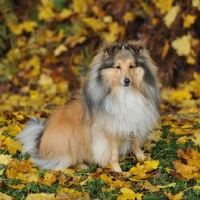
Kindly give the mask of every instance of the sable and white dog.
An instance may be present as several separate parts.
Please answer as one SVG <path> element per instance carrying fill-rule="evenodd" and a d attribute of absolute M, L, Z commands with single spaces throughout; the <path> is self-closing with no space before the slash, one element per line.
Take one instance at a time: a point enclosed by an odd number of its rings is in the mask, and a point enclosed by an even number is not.
<path fill-rule="evenodd" d="M 91 70 L 89 74 L 89 79 L 83 90 L 79 91 L 64 105 L 54 111 L 47 120 L 40 120 L 32 117 L 23 131 L 15 138 L 23 144 L 23 153 L 29 153 L 34 163 L 39 166 L 45 169 L 55 169 L 68 168 L 69 166 L 84 163 L 94 163 L 103 166 L 110 164 L 116 172 L 122 172 L 118 160 L 118 155 L 125 155 L 131 151 L 135 154 L 137 158 L 145 158 L 141 148 L 145 141 L 149 132 L 156 123 L 159 116 L 160 95 L 157 83 L 157 68 L 151 58 L 142 41 L 132 41 L 122 44 L 118 44 L 103 46 L 94 58 L 91 64 Z"/>

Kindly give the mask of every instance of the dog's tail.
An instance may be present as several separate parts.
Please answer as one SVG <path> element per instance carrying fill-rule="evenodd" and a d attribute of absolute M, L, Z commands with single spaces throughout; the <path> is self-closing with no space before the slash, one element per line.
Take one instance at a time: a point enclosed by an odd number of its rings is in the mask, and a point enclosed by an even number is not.
<path fill-rule="evenodd" d="M 23 131 L 17 135 L 15 139 L 19 140 L 22 143 L 23 147 L 22 154 L 27 153 L 30 155 L 32 160 L 35 165 L 40 167 L 44 169 L 59 169 L 66 168 L 70 165 L 69 160 L 70 159 L 63 159 L 58 157 L 49 159 L 47 158 L 42 158 L 39 154 L 39 143 L 43 133 L 45 129 L 46 119 L 40 120 L 34 117 L 32 117 L 26 125 Z"/>
<path fill-rule="evenodd" d="M 39 140 L 43 133 L 45 126 L 45 124 L 46 120 L 40 120 L 34 117 L 32 117 L 26 125 L 23 131 L 16 136 L 16 139 L 20 141 L 23 145 L 23 148 L 22 153 L 27 153 L 34 157 L 38 157 L 38 150 Z"/>

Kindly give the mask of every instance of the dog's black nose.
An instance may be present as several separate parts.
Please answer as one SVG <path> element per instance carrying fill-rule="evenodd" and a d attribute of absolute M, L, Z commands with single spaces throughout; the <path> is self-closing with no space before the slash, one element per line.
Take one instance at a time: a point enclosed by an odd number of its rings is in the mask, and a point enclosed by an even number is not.
<path fill-rule="evenodd" d="M 124 81 L 125 85 L 129 85 L 130 83 L 130 79 L 126 77 L 125 77 Z"/>

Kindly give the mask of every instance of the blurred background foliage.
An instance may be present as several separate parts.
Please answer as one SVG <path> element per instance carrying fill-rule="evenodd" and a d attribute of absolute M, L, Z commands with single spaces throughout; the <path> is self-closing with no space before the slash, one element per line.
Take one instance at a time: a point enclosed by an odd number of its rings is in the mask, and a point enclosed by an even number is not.
<path fill-rule="evenodd" d="M 197 83 L 199 78 L 200 66 L 200 0 L 131 0 L 129 1 L 123 0 L 30 0 L 0 0 L 0 94 L 10 92 L 22 95 L 28 94 L 37 100 L 37 93 L 57 94 L 66 92 L 72 89 L 78 88 L 84 77 L 96 49 L 104 42 L 111 42 L 135 39 L 141 39 L 145 40 L 152 57 L 159 67 L 159 75 L 162 85 L 175 87 L 180 83 L 193 80 L 193 85 Z M 195 86 L 196 90 L 200 89 L 200 86 Z M 197 97 L 200 96 L 198 92 Z"/>

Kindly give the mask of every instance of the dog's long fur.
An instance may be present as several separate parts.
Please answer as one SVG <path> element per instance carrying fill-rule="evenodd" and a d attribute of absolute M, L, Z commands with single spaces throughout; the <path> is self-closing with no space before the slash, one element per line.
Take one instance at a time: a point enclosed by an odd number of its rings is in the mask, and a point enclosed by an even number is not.
<path fill-rule="evenodd" d="M 160 96 L 157 81 L 157 68 L 151 58 L 142 41 L 131 41 L 123 44 L 106 45 L 102 47 L 94 58 L 91 64 L 91 70 L 89 74 L 89 79 L 83 90 L 79 91 L 63 106 L 54 111 L 47 120 L 39 120 L 35 118 L 31 118 L 23 131 L 16 137 L 23 145 L 23 152 L 30 154 L 35 164 L 46 169 L 55 169 L 66 168 L 72 165 L 80 164 L 85 162 L 90 163 L 94 163 L 103 166 L 110 163 L 115 171 L 122 172 L 118 160 L 118 155 L 125 155 L 131 151 L 135 154 L 137 158 L 145 158 L 141 148 L 149 132 L 156 123 L 159 113 Z"/>

